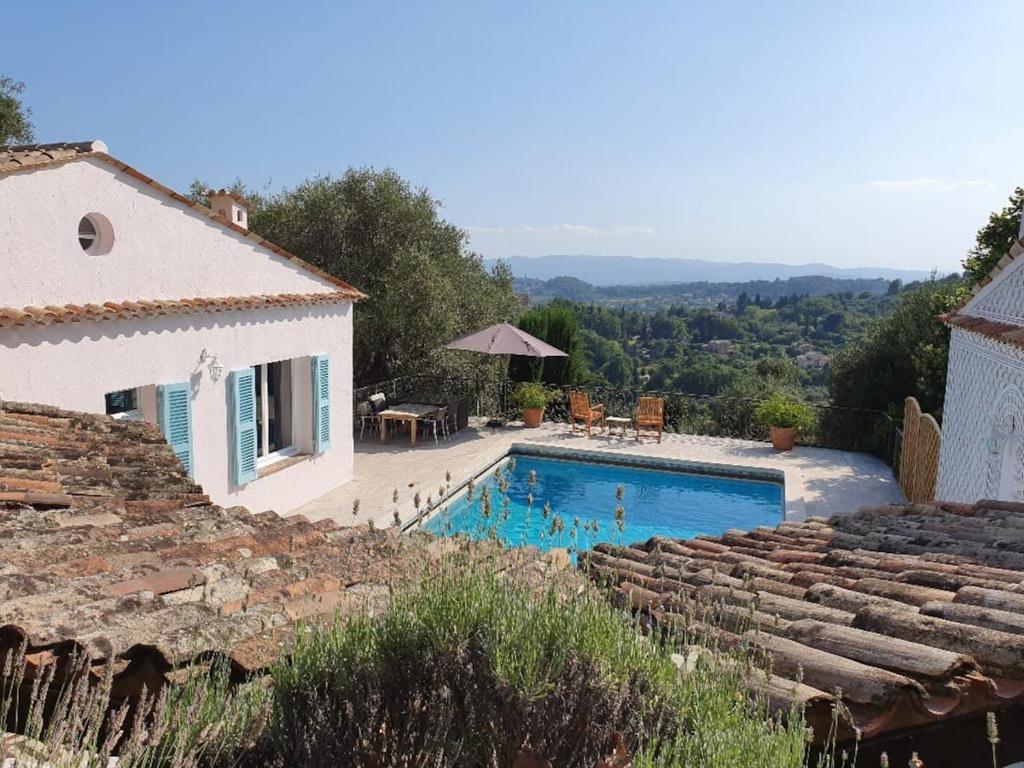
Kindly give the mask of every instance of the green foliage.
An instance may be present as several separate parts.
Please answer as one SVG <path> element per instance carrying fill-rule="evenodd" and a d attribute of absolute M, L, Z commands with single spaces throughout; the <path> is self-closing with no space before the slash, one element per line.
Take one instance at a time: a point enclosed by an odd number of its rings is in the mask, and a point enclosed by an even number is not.
<path fill-rule="evenodd" d="M 357 384 L 423 372 L 469 376 L 484 369 L 496 374 L 498 362 L 481 355 L 445 351 L 441 345 L 456 336 L 511 318 L 517 307 L 508 270 L 501 264 L 488 274 L 479 256 L 467 250 L 467 233 L 440 217 L 440 204 L 425 189 L 415 187 L 392 170 L 348 169 L 341 177 L 317 176 L 281 193 L 264 195 L 252 190 L 238 189 L 251 201 L 250 229 L 368 294 L 368 298 L 358 304 L 354 313 L 354 375 Z M 203 199 L 203 184 L 193 184 L 193 196 Z"/>
<path fill-rule="evenodd" d="M 0 75 L 0 144 L 23 144 L 32 142 L 34 138 L 34 132 L 31 120 L 31 109 L 23 104 L 21 97 L 25 89 L 25 84 L 6 76 Z"/>
<path fill-rule="evenodd" d="M 788 398 L 780 394 L 776 394 L 758 404 L 755 410 L 755 417 L 763 426 L 772 427 L 793 428 L 799 430 L 810 429 L 814 424 L 814 415 L 810 408 L 804 404 Z"/>
<path fill-rule="evenodd" d="M 557 303 L 529 311 L 520 316 L 517 322 L 519 328 L 566 353 L 568 357 L 533 358 L 516 356 L 511 359 L 509 365 L 509 378 L 516 381 L 541 381 L 554 385 L 574 384 L 579 382 L 586 369 L 583 346 L 580 336 L 580 324 L 571 306 Z"/>
<path fill-rule="evenodd" d="M 734 306 L 724 305 L 714 310 L 681 305 L 664 307 L 652 312 L 598 305 L 553 303 L 571 309 L 579 319 L 588 370 L 584 372 L 581 383 L 593 385 L 608 384 L 621 387 L 641 387 L 649 391 L 678 391 L 696 394 L 762 398 L 768 393 L 785 389 L 813 402 L 825 402 L 828 393 L 829 361 L 851 338 L 863 332 L 874 319 L 891 311 L 899 302 L 899 296 L 886 293 L 884 280 L 879 282 L 880 290 L 872 293 L 847 293 L 819 296 L 781 296 L 773 301 L 757 293 Z M 705 341 L 731 336 L 731 349 L 715 352 Z"/>
<path fill-rule="evenodd" d="M 721 312 L 716 312 L 709 310 L 701 310 L 687 322 L 687 327 L 696 340 L 706 342 L 718 339 L 736 339 L 742 335 L 742 330 L 739 322 L 733 317 Z"/>
<path fill-rule="evenodd" d="M 25 647 L 0 654 L 0 725 L 25 737 L 20 747 L 14 744 L 1 754 L 15 758 L 16 764 L 105 768 L 115 754 L 119 768 L 173 768 L 202 765 L 211 768 L 236 765 L 241 754 L 261 732 L 270 710 L 269 692 L 260 685 L 232 685 L 228 662 L 213 662 L 207 672 L 197 667 L 190 669 L 184 681 L 163 687 L 155 697 L 145 692 L 129 706 L 113 689 L 113 664 L 98 681 L 88 656 L 73 656 L 60 665 L 50 665 L 30 682 L 25 680 Z"/>
<path fill-rule="evenodd" d="M 833 405 L 901 412 L 904 399 L 909 396 L 916 396 L 923 409 L 932 413 L 940 413 L 944 401 L 949 332 L 939 319 L 939 315 L 950 310 L 964 298 L 967 288 L 958 275 L 913 286 L 900 295 L 899 303 L 892 313 L 877 320 L 865 333 L 842 350 L 833 361 L 830 388 Z"/>
<path fill-rule="evenodd" d="M 616 346 L 608 360 L 600 369 L 601 376 L 609 383 L 615 386 L 628 388 L 633 386 L 634 369 L 632 361 L 620 346 Z"/>
<path fill-rule="evenodd" d="M 429 764 L 452 766 L 512 765 L 525 747 L 553 765 L 590 768 L 608 753 L 613 733 L 620 733 L 637 766 L 800 766 L 803 755 L 801 718 L 796 712 L 788 729 L 775 723 L 763 703 L 747 704 L 747 675 L 764 674 L 707 648 L 690 673 L 681 676 L 669 656 L 673 641 L 661 645 L 639 635 L 628 612 L 619 611 L 593 589 L 573 590 L 563 596 L 554 584 L 530 590 L 500 575 L 494 563 L 444 570 L 417 588 L 398 590 L 385 614 L 376 618 L 361 615 L 298 633 L 292 655 L 272 671 L 277 706 L 271 728 L 280 764 L 327 766 L 353 754 L 374 755 L 374 764 Z"/>
<path fill-rule="evenodd" d="M 799 369 L 789 360 L 782 357 L 764 357 L 755 364 L 755 369 L 759 378 L 765 381 L 780 385 L 790 385 L 799 379 Z"/>
<path fill-rule="evenodd" d="M 990 214 L 988 222 L 977 232 L 975 245 L 962 263 L 970 285 L 974 285 L 990 273 L 1000 259 L 1007 254 L 1013 243 L 1018 239 L 1024 210 L 1024 187 L 1017 187 L 1009 197 L 1008 205 L 1001 210 Z"/>
<path fill-rule="evenodd" d="M 622 307 L 650 312 L 682 305 L 689 307 L 714 307 L 720 304 L 741 303 L 744 308 L 773 302 L 785 296 L 810 296 L 847 294 L 858 295 L 865 293 L 880 295 L 892 290 L 892 282 L 881 278 L 838 278 L 810 275 L 771 280 L 757 280 L 742 282 L 712 282 L 666 283 L 650 285 L 593 285 L 573 277 L 557 277 L 546 280 L 519 277 L 514 280 L 514 287 L 517 292 L 528 294 L 532 302 L 540 304 L 559 299 L 585 303 L 596 303 L 610 307 Z M 745 293 L 746 299 L 739 299 Z"/>
<path fill-rule="evenodd" d="M 514 397 L 517 404 L 522 408 L 544 408 L 547 400 L 547 396 L 546 391 L 543 386 L 537 383 L 527 382 L 519 385 L 515 390 Z"/>

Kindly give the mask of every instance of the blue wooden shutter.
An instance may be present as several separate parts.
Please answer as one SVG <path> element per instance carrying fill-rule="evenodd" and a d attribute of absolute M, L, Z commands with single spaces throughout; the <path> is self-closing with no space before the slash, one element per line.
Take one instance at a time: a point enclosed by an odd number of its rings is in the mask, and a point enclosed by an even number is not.
<path fill-rule="evenodd" d="M 233 480 L 238 486 L 257 479 L 257 442 L 258 438 L 256 415 L 255 368 L 232 371 L 229 377 L 232 397 L 233 453 Z"/>
<path fill-rule="evenodd" d="M 160 384 L 157 389 L 158 405 L 158 423 L 165 437 L 190 477 L 194 476 L 192 438 L 191 399 L 191 389 L 188 383 Z"/>
<path fill-rule="evenodd" d="M 313 406 L 313 421 L 314 453 L 322 453 L 330 448 L 330 373 L 329 358 L 323 354 L 312 358 Z"/>

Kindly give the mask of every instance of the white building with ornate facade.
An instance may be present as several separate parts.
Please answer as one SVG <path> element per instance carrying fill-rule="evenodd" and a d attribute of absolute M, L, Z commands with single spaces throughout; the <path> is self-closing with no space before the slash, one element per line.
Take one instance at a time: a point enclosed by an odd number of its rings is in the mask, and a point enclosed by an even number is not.
<path fill-rule="evenodd" d="M 951 337 L 936 498 L 970 503 L 982 499 L 1024 501 L 1024 225 L 1023 221 L 1019 238 L 989 276 L 980 282 L 967 302 L 943 318 L 951 330 Z"/>

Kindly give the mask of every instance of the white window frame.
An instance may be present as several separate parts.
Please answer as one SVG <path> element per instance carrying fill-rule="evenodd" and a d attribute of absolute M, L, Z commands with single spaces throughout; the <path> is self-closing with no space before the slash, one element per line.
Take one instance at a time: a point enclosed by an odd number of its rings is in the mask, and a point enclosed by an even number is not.
<path fill-rule="evenodd" d="M 111 418 L 116 420 L 131 421 L 144 421 L 144 416 L 140 409 L 135 409 L 126 411 L 115 414 L 111 414 Z"/>
<path fill-rule="evenodd" d="M 132 421 L 144 421 L 144 415 L 139 407 L 141 400 L 141 388 L 137 387 L 129 387 L 119 390 L 114 390 L 109 393 L 105 393 L 104 400 L 106 400 L 106 394 L 113 394 L 114 392 L 129 391 L 134 391 L 136 408 L 108 415 L 115 420 Z"/>
<path fill-rule="evenodd" d="M 269 452 L 269 406 L 268 387 L 268 371 L 269 363 L 263 363 L 254 365 L 260 384 L 260 428 L 258 437 L 263 455 L 257 457 L 257 470 L 263 469 L 285 459 L 295 456 L 300 453 L 298 446 L 294 444 L 295 400 L 295 386 L 290 387 L 292 401 L 290 410 L 292 422 L 291 437 L 293 443 L 272 453 Z M 289 358 L 289 372 L 293 379 L 294 384 L 294 360 Z"/>

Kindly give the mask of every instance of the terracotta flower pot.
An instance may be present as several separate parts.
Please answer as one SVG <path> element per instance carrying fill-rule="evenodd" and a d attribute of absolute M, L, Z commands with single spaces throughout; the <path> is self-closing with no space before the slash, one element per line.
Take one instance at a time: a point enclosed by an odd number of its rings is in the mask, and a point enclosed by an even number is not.
<path fill-rule="evenodd" d="M 531 428 L 538 428 L 543 420 L 544 408 L 523 408 L 523 420 L 526 427 Z"/>
<path fill-rule="evenodd" d="M 774 449 L 778 451 L 789 451 L 793 449 L 795 444 L 796 428 L 789 428 L 772 426 L 770 430 L 772 444 Z"/>

